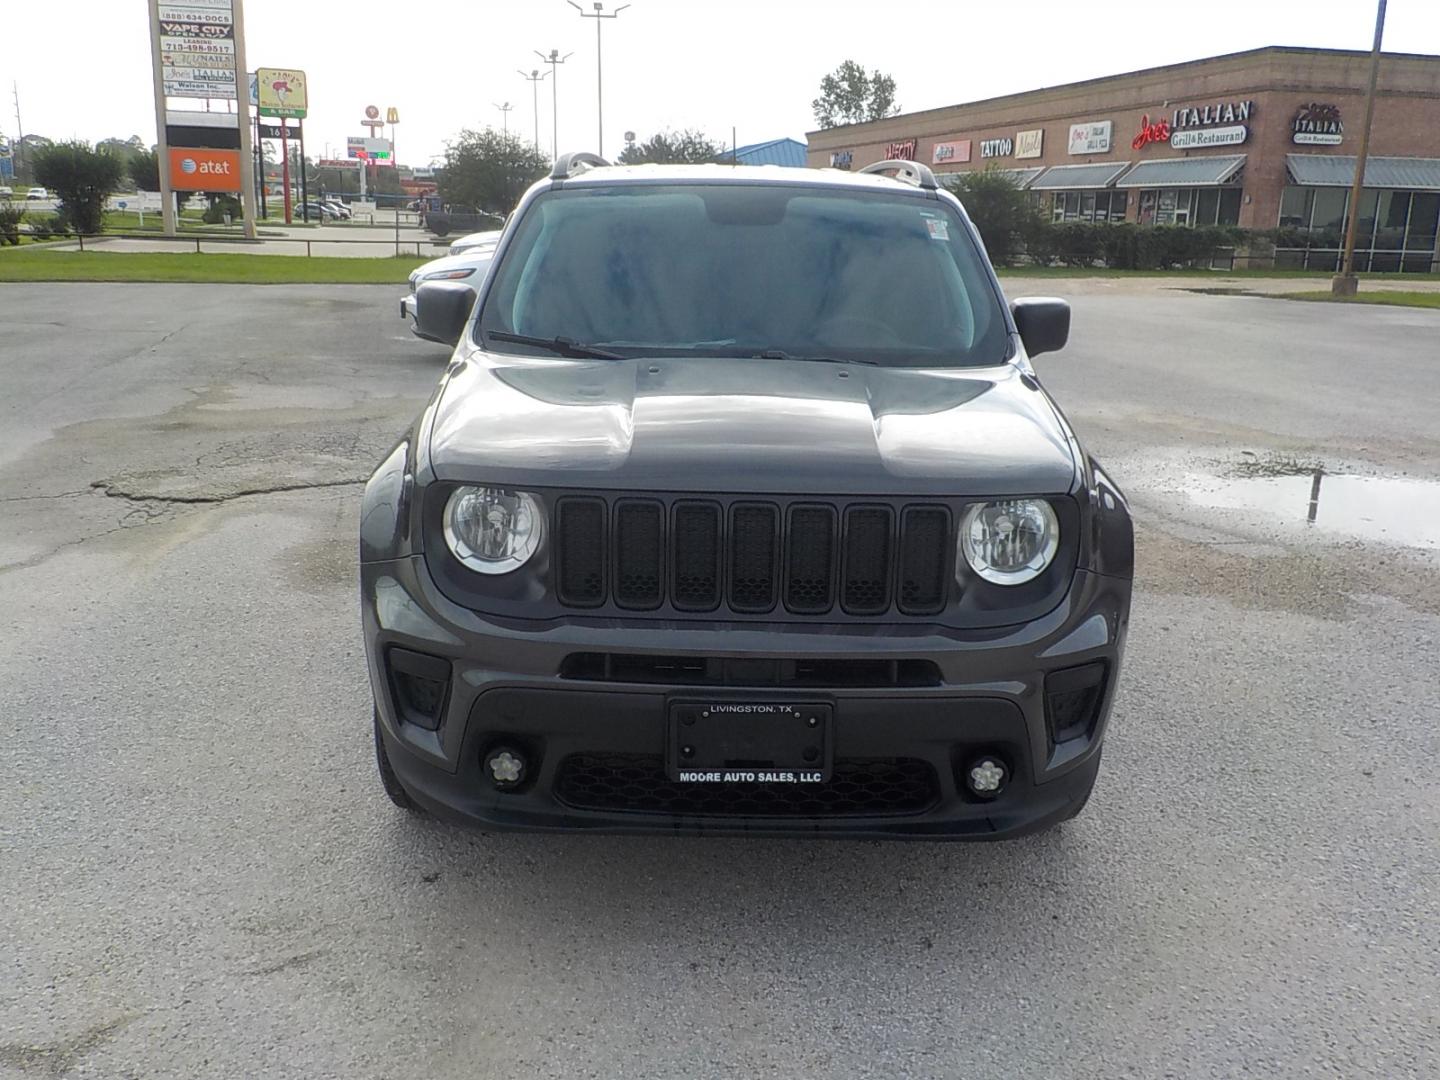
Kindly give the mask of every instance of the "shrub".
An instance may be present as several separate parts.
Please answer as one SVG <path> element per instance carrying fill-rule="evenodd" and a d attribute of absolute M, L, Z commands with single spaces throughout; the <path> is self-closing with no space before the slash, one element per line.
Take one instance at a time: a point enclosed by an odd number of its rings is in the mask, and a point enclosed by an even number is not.
<path fill-rule="evenodd" d="M 1097 233 L 1097 227 L 1089 223 L 1071 222 L 1053 224 L 1055 243 L 1060 261 L 1066 266 L 1079 267 L 1088 267 L 1094 265 L 1100 253 L 1099 237 Z"/>
<path fill-rule="evenodd" d="M 202 216 L 203 222 L 207 224 L 225 224 L 227 213 L 232 221 L 242 220 L 243 212 L 242 205 L 238 199 L 229 195 L 209 196 L 210 202 Z"/>
<path fill-rule="evenodd" d="M 992 263 L 998 266 L 1012 266 L 1030 234 L 1040 223 L 1039 211 L 1033 204 L 1029 195 L 1021 190 L 1005 171 L 993 168 L 963 173 L 945 179 L 945 186 L 960 199 L 980 234 Z"/>
<path fill-rule="evenodd" d="M 42 147 L 33 151 L 32 169 L 34 182 L 53 190 L 57 195 L 68 222 L 78 232 L 92 235 L 101 231 L 104 200 L 119 184 L 123 170 L 122 162 L 114 155 L 95 150 L 87 143 L 75 141 Z"/>
<path fill-rule="evenodd" d="M 18 246 L 20 242 L 19 227 L 25 216 L 25 211 L 23 207 L 17 207 L 9 203 L 0 203 L 0 244 L 9 244 L 13 246 Z"/>

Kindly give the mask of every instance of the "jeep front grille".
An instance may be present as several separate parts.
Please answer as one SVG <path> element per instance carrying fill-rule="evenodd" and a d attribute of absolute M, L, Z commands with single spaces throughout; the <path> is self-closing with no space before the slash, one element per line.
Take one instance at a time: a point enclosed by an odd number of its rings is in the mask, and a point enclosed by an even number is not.
<path fill-rule="evenodd" d="M 821 616 L 839 611 L 851 616 L 934 615 L 943 610 L 949 598 L 954 546 L 949 508 L 933 504 L 893 505 L 861 501 L 845 504 L 800 500 L 784 503 L 758 499 L 612 498 L 586 495 L 560 497 L 554 511 L 556 593 L 564 606 L 645 611 L 668 607 L 678 612 L 726 611 L 746 616 L 782 611 L 801 616 Z"/>

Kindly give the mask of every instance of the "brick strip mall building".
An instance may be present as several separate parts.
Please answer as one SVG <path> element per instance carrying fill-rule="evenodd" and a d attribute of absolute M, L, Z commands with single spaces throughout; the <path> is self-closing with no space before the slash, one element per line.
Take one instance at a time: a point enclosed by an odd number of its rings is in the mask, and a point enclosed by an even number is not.
<path fill-rule="evenodd" d="M 1057 221 L 1123 221 L 1170 225 L 1225 224 L 1263 230 L 1281 228 L 1274 264 L 1328 270 L 1336 268 L 1363 119 L 1369 53 L 1333 50 L 1269 47 L 812 132 L 808 138 L 808 165 L 851 169 L 888 158 L 918 159 L 941 173 L 992 167 L 1007 169 Z M 1440 56 L 1385 53 L 1382 57 L 1357 239 L 1357 270 L 1422 272 L 1440 268 Z"/>

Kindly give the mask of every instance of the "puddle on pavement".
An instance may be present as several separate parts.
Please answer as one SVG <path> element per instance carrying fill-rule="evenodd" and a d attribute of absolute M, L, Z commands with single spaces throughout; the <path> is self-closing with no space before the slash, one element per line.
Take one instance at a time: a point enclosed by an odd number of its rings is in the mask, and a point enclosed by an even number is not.
<path fill-rule="evenodd" d="M 1266 516 L 1303 526 L 1404 547 L 1440 550 L 1440 482 L 1396 477 L 1376 477 L 1327 473 L 1321 468 L 1275 475 L 1263 473 L 1234 476 L 1190 475 L 1186 491 L 1193 502 L 1214 509 L 1263 512 Z"/>

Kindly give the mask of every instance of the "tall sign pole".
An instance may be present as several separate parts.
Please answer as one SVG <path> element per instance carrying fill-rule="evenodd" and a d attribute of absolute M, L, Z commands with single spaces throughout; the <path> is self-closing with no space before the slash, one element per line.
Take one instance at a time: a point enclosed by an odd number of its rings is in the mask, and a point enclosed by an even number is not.
<path fill-rule="evenodd" d="M 157 136 L 157 154 L 162 210 L 163 233 L 168 236 L 175 236 L 177 232 L 177 216 L 174 195 L 171 184 L 167 130 L 167 107 L 164 83 L 164 68 L 159 30 L 159 0 L 149 0 L 154 87 L 154 95 Z"/>
<path fill-rule="evenodd" d="M 249 69 L 246 58 L 243 7 L 243 0 L 231 0 L 233 7 L 233 27 L 235 54 L 235 85 L 240 141 L 241 194 L 244 236 L 248 239 L 256 239 L 256 201 L 254 191 L 254 167 L 248 75 Z"/>
<path fill-rule="evenodd" d="M 1371 57 L 1364 122 L 1349 200 L 1349 211 L 1345 239 L 1341 273 L 1332 279 L 1332 295 L 1352 296 L 1358 293 L 1358 282 L 1354 270 L 1354 253 L 1360 204 L 1367 161 L 1381 53 L 1386 7 L 1386 0 L 1379 0 Z"/>

